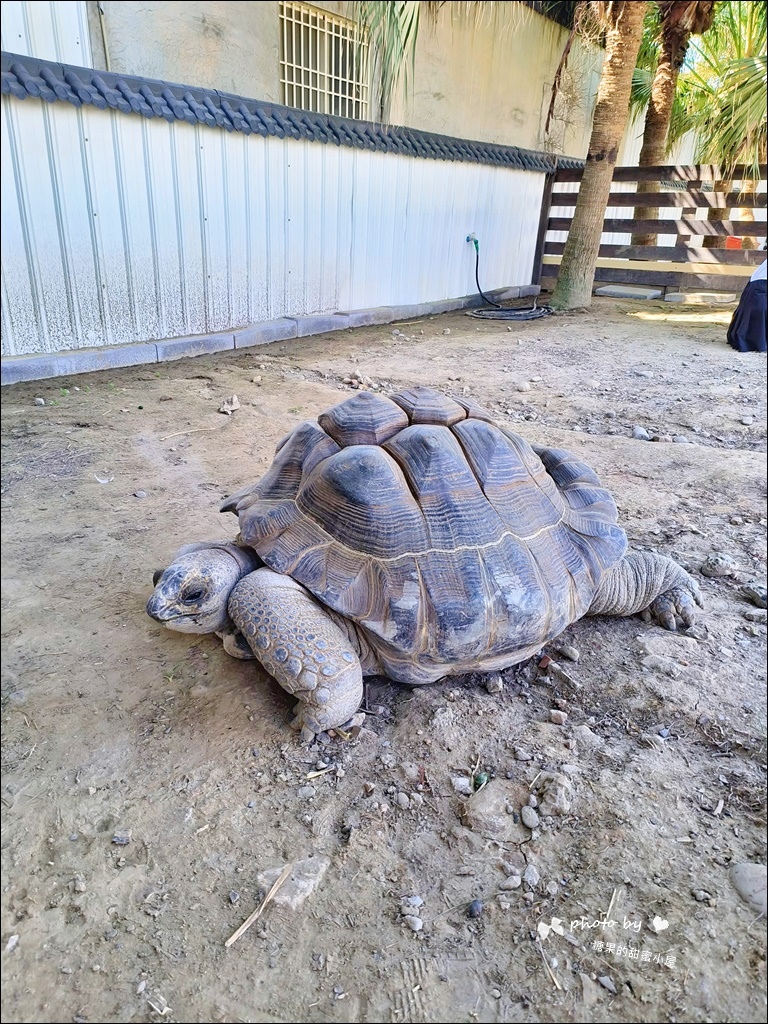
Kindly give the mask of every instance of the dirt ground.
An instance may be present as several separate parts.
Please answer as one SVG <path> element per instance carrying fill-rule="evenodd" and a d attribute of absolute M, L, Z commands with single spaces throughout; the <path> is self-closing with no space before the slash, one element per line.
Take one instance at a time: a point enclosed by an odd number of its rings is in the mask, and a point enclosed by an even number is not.
<path fill-rule="evenodd" d="M 455 313 L 398 327 L 374 327 L 235 353 L 6 388 L 2 401 L 3 635 L 2 927 L 3 1021 L 327 1022 L 764 1021 L 766 973 L 765 919 L 736 892 L 728 869 L 739 861 L 765 863 L 766 617 L 742 593 L 743 584 L 765 580 L 765 357 L 731 352 L 723 340 L 731 309 L 597 300 L 589 313 L 499 327 Z M 672 634 L 638 619 L 583 619 L 545 649 L 553 665 L 539 658 L 495 677 L 462 678 L 414 690 L 376 679 L 367 682 L 366 725 L 356 738 L 302 749 L 288 726 L 292 703 L 255 664 L 229 659 L 216 638 L 169 633 L 144 614 L 153 574 L 187 540 L 233 537 L 236 520 L 216 513 L 220 499 L 264 472 L 283 433 L 345 397 L 354 372 L 386 391 L 418 382 L 474 398 L 527 439 L 570 448 L 586 458 L 614 493 L 632 546 L 672 554 L 701 581 L 707 607 L 688 634 Z M 252 927 L 227 949 L 224 942 L 262 901 L 281 867 L 301 862 Z M 531 831 L 519 818 L 529 794 L 538 795 L 540 819 Z M 727 576 L 703 577 L 698 570 L 711 554 L 721 552 Z M 230 417 L 217 412 L 222 400 L 236 393 L 242 407 Z M 662 440 L 634 439 L 635 426 Z"/>

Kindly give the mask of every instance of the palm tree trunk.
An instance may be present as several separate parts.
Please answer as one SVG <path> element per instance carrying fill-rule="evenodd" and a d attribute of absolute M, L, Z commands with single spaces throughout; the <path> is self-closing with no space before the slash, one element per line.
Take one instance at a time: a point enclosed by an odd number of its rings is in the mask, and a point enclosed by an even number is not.
<path fill-rule="evenodd" d="M 664 165 L 667 148 L 667 138 L 679 72 L 684 58 L 689 36 L 687 32 L 671 32 L 663 35 L 659 59 L 652 83 L 651 97 L 646 117 L 642 146 L 638 161 L 640 167 Z M 657 207 L 637 207 L 634 213 L 635 219 L 658 219 L 659 211 Z M 657 238 L 656 234 L 632 234 L 632 245 L 656 245 Z M 660 189 L 660 181 L 638 182 L 637 192 L 642 193 L 657 193 Z"/>
<path fill-rule="evenodd" d="M 605 2 L 604 8 L 609 27 L 606 34 L 605 56 L 595 110 L 588 154 L 575 209 L 551 303 L 555 309 L 569 309 L 589 306 L 603 224 L 619 148 L 629 115 L 629 103 L 632 77 L 642 36 L 643 21 L 647 2 Z"/>

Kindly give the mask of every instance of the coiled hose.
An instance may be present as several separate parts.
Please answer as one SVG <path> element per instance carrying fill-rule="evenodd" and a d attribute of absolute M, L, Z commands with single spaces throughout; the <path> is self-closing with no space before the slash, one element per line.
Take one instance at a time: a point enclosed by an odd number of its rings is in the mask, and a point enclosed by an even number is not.
<path fill-rule="evenodd" d="M 482 290 L 479 280 L 479 240 L 471 234 L 466 240 L 473 242 L 476 254 L 475 276 L 479 296 L 492 308 L 480 308 L 467 311 L 466 315 L 476 318 L 498 321 L 526 321 L 541 318 L 552 314 L 552 310 L 546 306 L 537 306 L 535 297 L 532 308 L 513 308 L 503 307 L 487 296 Z"/>

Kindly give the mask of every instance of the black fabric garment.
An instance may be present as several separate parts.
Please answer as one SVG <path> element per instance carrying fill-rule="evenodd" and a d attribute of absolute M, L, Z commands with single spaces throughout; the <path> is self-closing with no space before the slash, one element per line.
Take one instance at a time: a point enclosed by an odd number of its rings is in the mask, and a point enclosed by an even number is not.
<path fill-rule="evenodd" d="M 765 279 L 749 282 L 741 295 L 737 308 L 734 312 L 727 334 L 728 345 L 740 352 L 766 352 L 766 318 L 768 314 L 767 283 Z"/>

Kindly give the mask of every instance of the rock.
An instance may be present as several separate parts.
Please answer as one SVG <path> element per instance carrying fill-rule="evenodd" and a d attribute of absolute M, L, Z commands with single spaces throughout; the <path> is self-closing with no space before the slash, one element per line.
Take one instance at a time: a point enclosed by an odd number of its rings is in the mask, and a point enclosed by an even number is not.
<path fill-rule="evenodd" d="M 240 403 L 237 395 L 232 395 L 224 399 L 218 410 L 221 414 L 230 415 L 235 411 L 240 410 Z"/>
<path fill-rule="evenodd" d="M 521 875 L 517 874 L 511 874 L 500 883 L 499 889 L 503 891 L 511 891 L 520 887 L 522 883 Z"/>
<path fill-rule="evenodd" d="M 539 826 L 539 817 L 535 809 L 529 806 L 524 806 L 521 810 L 521 818 L 524 825 L 532 830 Z"/>
<path fill-rule="evenodd" d="M 502 692 L 503 688 L 503 681 L 500 675 L 496 675 L 488 678 L 485 684 L 486 691 L 490 694 L 496 694 Z"/>
<path fill-rule="evenodd" d="M 398 792 L 395 799 L 397 804 L 401 809 L 406 810 L 410 807 L 410 800 L 407 794 L 403 792 Z"/>
<path fill-rule="evenodd" d="M 506 856 L 501 862 L 500 867 L 507 876 L 517 875 L 521 875 L 525 869 L 526 865 L 526 860 L 522 853 L 518 851 L 509 851 Z"/>
<path fill-rule="evenodd" d="M 73 887 L 74 891 L 78 893 L 82 893 L 86 892 L 87 888 L 86 883 L 84 877 L 80 874 L 74 875 L 73 883 Z"/>
<path fill-rule="evenodd" d="M 739 894 L 756 913 L 766 917 L 766 902 L 767 872 L 766 865 L 747 862 L 743 862 L 732 866 L 729 872 L 730 879 L 734 887 Z"/>
<path fill-rule="evenodd" d="M 651 435 L 646 429 L 641 426 L 635 426 L 632 431 L 632 437 L 639 440 L 648 441 L 651 439 Z"/>
<path fill-rule="evenodd" d="M 139 499 L 143 499 L 147 497 L 147 492 L 143 490 L 139 490 L 135 492 L 134 491 L 133 496 Z"/>
<path fill-rule="evenodd" d="M 420 896 L 416 895 L 412 895 L 404 898 L 404 904 L 411 908 L 418 908 L 424 905 L 424 901 Z"/>
<path fill-rule="evenodd" d="M 550 721 L 555 724 L 564 725 L 568 717 L 567 712 L 560 710 L 554 709 L 549 712 Z"/>
<path fill-rule="evenodd" d="M 754 610 L 748 610 L 742 613 L 744 618 L 749 621 L 752 622 L 764 624 L 768 621 L 768 612 L 764 609 L 758 609 Z"/>
<path fill-rule="evenodd" d="M 285 906 L 291 909 L 297 910 L 322 880 L 330 864 L 330 859 L 323 856 L 316 856 L 294 863 L 290 874 L 285 883 L 278 889 L 273 898 L 274 904 Z M 258 884 L 268 892 L 284 870 L 282 866 L 260 872 L 257 877 Z"/>
<path fill-rule="evenodd" d="M 741 417 L 740 422 L 742 425 L 749 426 L 754 423 L 754 417 L 749 415 Z"/>
<path fill-rule="evenodd" d="M 297 791 L 297 795 L 300 799 L 308 801 L 314 799 L 316 792 L 315 787 L 309 785 L 300 787 Z"/>
<path fill-rule="evenodd" d="M 676 435 L 672 436 L 672 443 L 685 444 L 692 443 L 688 438 L 682 435 Z"/>
<path fill-rule="evenodd" d="M 256 384 L 260 384 L 262 381 L 262 376 L 260 375 L 255 375 L 251 380 L 252 383 Z"/>
<path fill-rule="evenodd" d="M 539 797 L 539 812 L 544 816 L 565 814 L 570 811 L 574 797 L 573 786 L 569 779 L 563 774 L 551 772 L 544 772 L 537 779 L 536 787 Z"/>
<path fill-rule="evenodd" d="M 46 404 L 45 399 L 41 397 L 35 397 L 34 402 L 35 406 L 45 406 Z"/>
<path fill-rule="evenodd" d="M 473 792 L 472 782 L 470 778 L 461 776 L 452 777 L 452 785 L 455 792 L 460 795 L 471 797 Z"/>
<path fill-rule="evenodd" d="M 482 901 L 478 900 L 473 900 L 469 905 L 467 912 L 470 918 L 479 918 L 483 912 L 484 908 Z"/>
<path fill-rule="evenodd" d="M 575 663 L 579 661 L 580 655 L 579 651 L 575 648 L 571 646 L 565 646 L 558 649 L 559 654 L 566 659 Z"/>
<path fill-rule="evenodd" d="M 615 995 L 617 994 L 617 990 L 613 982 L 610 977 L 606 976 L 599 976 L 597 980 L 600 985 L 612 994 Z"/>
<path fill-rule="evenodd" d="M 768 592 L 765 583 L 761 583 L 754 581 L 747 584 L 741 588 L 741 595 L 757 607 L 764 609 L 768 606 Z"/>
<path fill-rule="evenodd" d="M 505 780 L 493 779 L 464 802 L 461 809 L 461 819 L 463 824 L 486 838 L 491 838 L 509 842 L 521 842 L 529 839 L 529 833 L 520 823 L 515 821 L 510 809 L 519 804 L 518 793 L 515 787 Z"/>
<path fill-rule="evenodd" d="M 517 385 L 517 392 L 526 392 L 531 390 L 531 387 L 529 383 L 524 381 Z"/>
<path fill-rule="evenodd" d="M 522 879 L 529 887 L 534 888 L 538 885 L 541 880 L 540 874 L 536 867 L 532 864 L 528 864 L 523 874 Z"/>
<path fill-rule="evenodd" d="M 528 797 L 527 802 L 527 806 L 534 808 L 538 807 L 538 799 L 535 794 L 531 793 Z"/>
<path fill-rule="evenodd" d="M 420 917 L 413 915 L 404 915 L 404 922 L 410 927 L 413 932 L 418 933 L 423 929 L 423 921 Z"/>
<path fill-rule="evenodd" d="M 680 676 L 682 669 L 680 665 L 671 658 L 663 655 L 652 654 L 644 658 L 641 663 L 646 670 L 657 671 L 671 678 L 676 678 Z"/>
<path fill-rule="evenodd" d="M 443 328 L 442 334 L 445 335 L 449 335 L 451 334 L 451 330 L 448 328 L 444 329 Z"/>
<path fill-rule="evenodd" d="M 712 900 L 712 895 L 705 890 L 701 889 L 694 889 L 691 894 L 697 902 L 706 903 L 710 903 Z"/>
<path fill-rule="evenodd" d="M 532 760 L 533 756 L 530 752 L 527 751 L 523 748 L 517 747 L 514 749 L 514 753 L 516 760 L 523 761 L 528 761 Z"/>
<path fill-rule="evenodd" d="M 739 568 L 738 563 L 726 553 L 716 551 L 709 554 L 700 567 L 700 571 L 704 576 L 712 578 L 725 577 L 733 575 Z"/>

